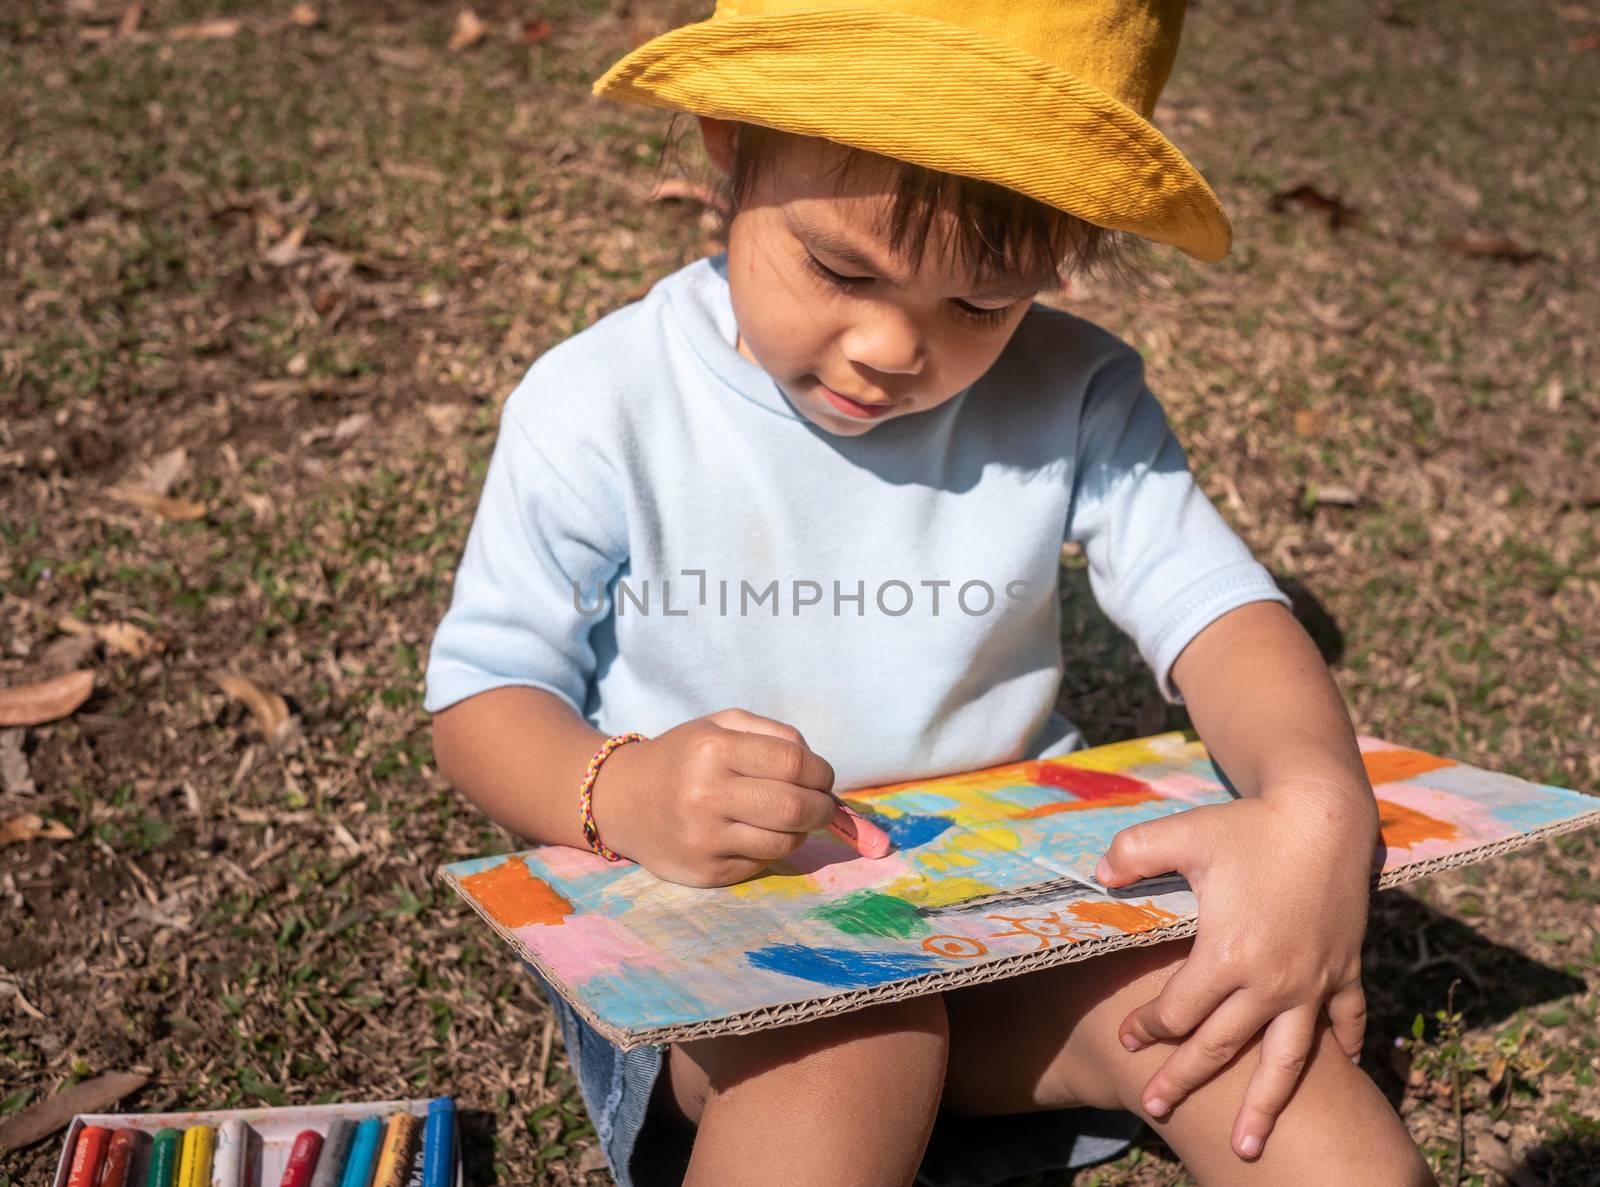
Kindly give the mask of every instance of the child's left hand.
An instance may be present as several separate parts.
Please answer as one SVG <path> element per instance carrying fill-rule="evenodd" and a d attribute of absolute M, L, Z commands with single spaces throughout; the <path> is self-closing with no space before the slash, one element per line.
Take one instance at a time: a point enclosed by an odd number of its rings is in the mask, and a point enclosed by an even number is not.
<path fill-rule="evenodd" d="M 1151 1116 L 1163 1116 L 1227 1065 L 1265 1027 L 1258 1062 L 1233 1128 L 1232 1146 L 1242 1158 L 1255 1158 L 1292 1095 L 1312 1048 L 1324 1006 L 1340 1047 L 1353 1059 L 1359 1058 L 1367 1016 L 1359 971 L 1375 836 L 1370 818 L 1338 806 L 1351 798 L 1320 787 L 1270 787 L 1259 796 L 1198 808 L 1127 828 L 1116 836 L 1096 872 L 1102 883 L 1113 887 L 1176 870 L 1187 878 L 1199 902 L 1199 927 L 1191 953 L 1158 995 L 1127 1016 L 1119 1029 L 1123 1045 L 1137 1051 L 1155 1040 L 1182 1041 L 1143 1089 L 1142 1103 Z"/>

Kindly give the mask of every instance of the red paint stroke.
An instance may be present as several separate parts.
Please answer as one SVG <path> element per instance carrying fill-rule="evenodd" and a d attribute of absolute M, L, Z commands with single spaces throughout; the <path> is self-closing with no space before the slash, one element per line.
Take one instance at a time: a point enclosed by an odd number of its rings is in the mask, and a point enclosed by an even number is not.
<path fill-rule="evenodd" d="M 1010 819 L 1034 819 L 1066 811 L 1127 806 L 1161 798 L 1146 782 L 1122 775 L 1045 762 L 1023 763 L 1023 779 L 1034 784 L 1053 787 L 1069 792 L 1074 798 L 1039 805 L 1010 814 Z"/>
<path fill-rule="evenodd" d="M 1437 757 L 1420 751 L 1408 749 L 1389 749 L 1363 752 L 1362 759 L 1369 779 L 1373 785 L 1404 780 L 1425 772 L 1457 765 L 1451 760 Z"/>
<path fill-rule="evenodd" d="M 463 888 L 495 921 L 510 929 L 534 924 L 549 925 L 559 924 L 573 909 L 571 903 L 546 882 L 532 875 L 524 860 L 514 856 L 491 868 L 459 879 Z"/>

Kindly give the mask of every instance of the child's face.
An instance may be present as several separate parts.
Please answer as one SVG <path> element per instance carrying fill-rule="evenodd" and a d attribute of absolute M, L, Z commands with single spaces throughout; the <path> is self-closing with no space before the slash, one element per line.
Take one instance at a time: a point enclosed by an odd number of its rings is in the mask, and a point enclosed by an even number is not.
<path fill-rule="evenodd" d="M 891 255 L 880 221 L 892 201 L 884 180 L 862 169 L 842 183 L 824 173 L 840 150 L 825 140 L 811 138 L 784 147 L 733 218 L 729 234 L 728 271 L 741 353 L 762 367 L 809 420 L 831 433 L 857 436 L 888 419 L 933 409 L 973 383 L 994 363 L 1024 315 L 1037 289 L 990 278 L 979 282 L 943 251 L 952 220 L 942 211 L 917 272 Z M 732 166 L 732 124 L 702 118 L 708 154 L 727 172 Z"/>

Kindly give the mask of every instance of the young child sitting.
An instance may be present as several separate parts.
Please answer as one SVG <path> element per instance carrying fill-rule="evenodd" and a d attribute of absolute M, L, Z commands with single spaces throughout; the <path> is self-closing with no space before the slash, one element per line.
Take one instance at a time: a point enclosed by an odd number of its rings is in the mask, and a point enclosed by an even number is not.
<path fill-rule="evenodd" d="M 1356 1064 L 1365 1020 L 1359 966 L 1377 814 L 1344 707 L 1325 667 L 1270 578 L 1197 489 L 1133 348 L 1095 325 L 1031 301 L 1141 235 L 1210 262 L 1227 254 L 1231 229 L 1207 183 L 1147 120 L 1176 54 L 1182 0 L 723 0 L 712 19 L 659 36 L 609 70 L 596 92 L 697 115 L 708 156 L 729 178 L 728 252 L 690 265 L 538 359 L 511 396 L 427 680 L 439 768 L 486 814 L 520 836 L 633 860 L 662 878 L 698 886 L 732 884 L 779 862 L 834 815 L 832 792 L 1060 754 L 1083 740 L 1053 709 L 1062 670 L 1057 580 L 1062 542 L 1081 543 L 1099 604 L 1137 643 L 1167 698 L 1181 700 L 1241 797 L 1124 830 L 1098 871 L 1107 886 L 1178 870 L 1201 901 L 1197 937 L 758 1033 L 620 1052 L 550 993 L 602 1148 L 618 1183 L 981 1184 L 1112 1156 L 1148 1121 L 1202 1184 L 1416 1185 L 1434 1181 L 1396 1114 Z"/>

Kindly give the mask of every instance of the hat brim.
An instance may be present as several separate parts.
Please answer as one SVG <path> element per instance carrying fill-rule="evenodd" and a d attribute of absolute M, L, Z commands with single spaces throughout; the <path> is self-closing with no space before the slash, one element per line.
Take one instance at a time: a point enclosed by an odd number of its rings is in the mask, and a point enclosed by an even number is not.
<path fill-rule="evenodd" d="M 643 44 L 611 67 L 592 87 L 598 96 L 821 137 L 940 171 L 993 181 L 1096 224 L 1172 245 L 1198 260 L 1212 263 L 1228 255 L 1232 229 L 1212 189 L 1178 149 L 1135 110 L 1068 71 L 961 26 L 885 11 L 828 10 L 713 19 L 680 27 Z"/>

